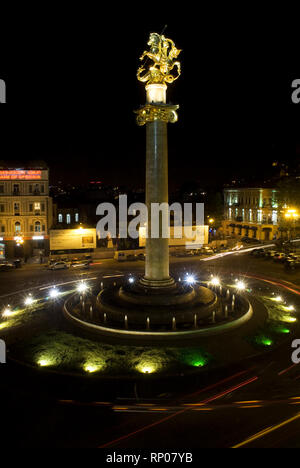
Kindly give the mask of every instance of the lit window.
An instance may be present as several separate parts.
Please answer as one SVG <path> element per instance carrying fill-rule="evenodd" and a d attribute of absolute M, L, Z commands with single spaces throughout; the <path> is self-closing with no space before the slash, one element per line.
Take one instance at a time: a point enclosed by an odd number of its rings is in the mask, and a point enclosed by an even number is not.
<path fill-rule="evenodd" d="M 79 222 L 79 214 L 77 213 L 75 213 L 75 222 Z"/>
<path fill-rule="evenodd" d="M 71 222 L 71 215 L 69 214 L 66 215 L 66 220 L 67 224 L 70 224 Z"/>
<path fill-rule="evenodd" d="M 15 225 L 15 232 L 17 233 L 21 232 L 21 226 L 20 222 L 16 222 Z"/>
<path fill-rule="evenodd" d="M 40 203 L 39 202 L 35 202 L 34 205 L 34 210 L 38 210 L 39 212 L 40 208 Z"/>
<path fill-rule="evenodd" d="M 262 221 L 262 210 L 257 210 L 257 221 L 260 222 Z"/>
<path fill-rule="evenodd" d="M 60 212 L 60 214 L 58 214 L 58 222 L 63 222 L 63 216 Z"/>

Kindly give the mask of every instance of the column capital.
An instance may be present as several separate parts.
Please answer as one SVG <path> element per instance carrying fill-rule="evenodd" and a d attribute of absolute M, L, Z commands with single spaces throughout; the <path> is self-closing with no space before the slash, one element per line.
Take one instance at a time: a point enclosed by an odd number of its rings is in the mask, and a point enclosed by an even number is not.
<path fill-rule="evenodd" d="M 179 105 L 159 104 L 146 104 L 139 109 L 134 111 L 137 115 L 136 120 L 138 125 L 141 126 L 149 122 L 152 122 L 156 120 L 160 120 L 167 123 L 174 123 L 178 120 L 178 116 L 176 111 L 179 107 Z"/>

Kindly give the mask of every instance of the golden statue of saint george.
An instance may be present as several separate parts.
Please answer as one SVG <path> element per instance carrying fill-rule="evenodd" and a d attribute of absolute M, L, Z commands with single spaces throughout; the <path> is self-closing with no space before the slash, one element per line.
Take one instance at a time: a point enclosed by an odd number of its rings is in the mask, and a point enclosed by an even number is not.
<path fill-rule="evenodd" d="M 148 44 L 150 51 L 145 50 L 139 59 L 143 61 L 146 57 L 153 62 L 146 68 L 146 62 L 137 69 L 137 79 L 142 82 L 146 82 L 148 84 L 161 83 L 159 84 L 172 83 L 180 76 L 181 70 L 180 62 L 176 60 L 181 50 L 176 48 L 174 42 L 164 36 L 157 33 L 150 33 Z M 176 74 L 174 75 L 170 72 L 175 68 L 176 66 Z"/>

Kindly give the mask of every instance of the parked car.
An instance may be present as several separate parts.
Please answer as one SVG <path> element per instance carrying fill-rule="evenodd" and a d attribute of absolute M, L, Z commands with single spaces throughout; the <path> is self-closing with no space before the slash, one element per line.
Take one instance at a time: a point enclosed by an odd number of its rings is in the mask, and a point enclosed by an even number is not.
<path fill-rule="evenodd" d="M 253 239 L 248 237 L 242 237 L 241 240 L 243 243 L 252 243 Z"/>
<path fill-rule="evenodd" d="M 285 253 L 281 252 L 277 252 L 273 257 L 273 261 L 276 262 L 282 262 L 286 259 L 287 255 Z"/>
<path fill-rule="evenodd" d="M 266 259 L 270 259 L 273 258 L 276 253 L 278 253 L 277 251 L 273 250 L 267 250 L 264 255 L 265 260 Z"/>
<path fill-rule="evenodd" d="M 286 259 L 286 261 L 284 263 L 284 268 L 287 270 L 292 271 L 290 270 L 295 270 L 300 268 L 300 260 Z"/>
<path fill-rule="evenodd" d="M 4 261 L 0 263 L 0 271 L 7 271 L 11 270 L 15 268 L 15 266 L 12 262 L 6 261 Z"/>
<path fill-rule="evenodd" d="M 125 261 L 126 259 L 126 254 L 123 252 L 116 251 L 114 255 L 114 259 L 118 261 Z"/>
<path fill-rule="evenodd" d="M 126 261 L 134 261 L 138 260 L 137 255 L 132 254 L 128 254 L 126 257 Z"/>
<path fill-rule="evenodd" d="M 68 264 L 67 263 L 63 261 L 58 261 L 60 262 L 56 262 L 50 265 L 49 268 L 51 270 L 67 269 L 68 268 Z"/>
<path fill-rule="evenodd" d="M 266 250 L 262 248 L 263 249 L 254 249 L 249 252 L 250 255 L 256 257 L 263 257 L 265 255 L 266 251 Z"/>
<path fill-rule="evenodd" d="M 208 246 L 205 246 L 201 248 L 201 252 L 205 254 L 210 254 L 214 253 L 214 249 L 212 247 Z"/>

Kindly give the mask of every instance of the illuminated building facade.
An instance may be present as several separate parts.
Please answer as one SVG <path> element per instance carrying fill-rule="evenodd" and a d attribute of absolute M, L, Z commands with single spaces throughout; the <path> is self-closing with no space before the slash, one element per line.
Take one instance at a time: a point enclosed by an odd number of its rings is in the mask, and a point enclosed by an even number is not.
<path fill-rule="evenodd" d="M 278 202 L 277 198 L 278 194 L 277 190 L 273 188 L 238 188 L 234 189 L 224 189 L 224 217 L 223 226 L 224 232 L 228 235 L 255 238 L 259 240 L 272 240 L 280 237 L 281 233 L 278 226 L 279 221 Z"/>
<path fill-rule="evenodd" d="M 5 247 L 5 255 L 7 258 L 16 257 L 29 257 L 33 255 L 46 254 L 49 247 L 49 230 L 52 224 L 52 200 L 49 196 L 49 173 L 48 168 L 44 167 L 20 169 L 0 167 L 0 239 Z"/>

